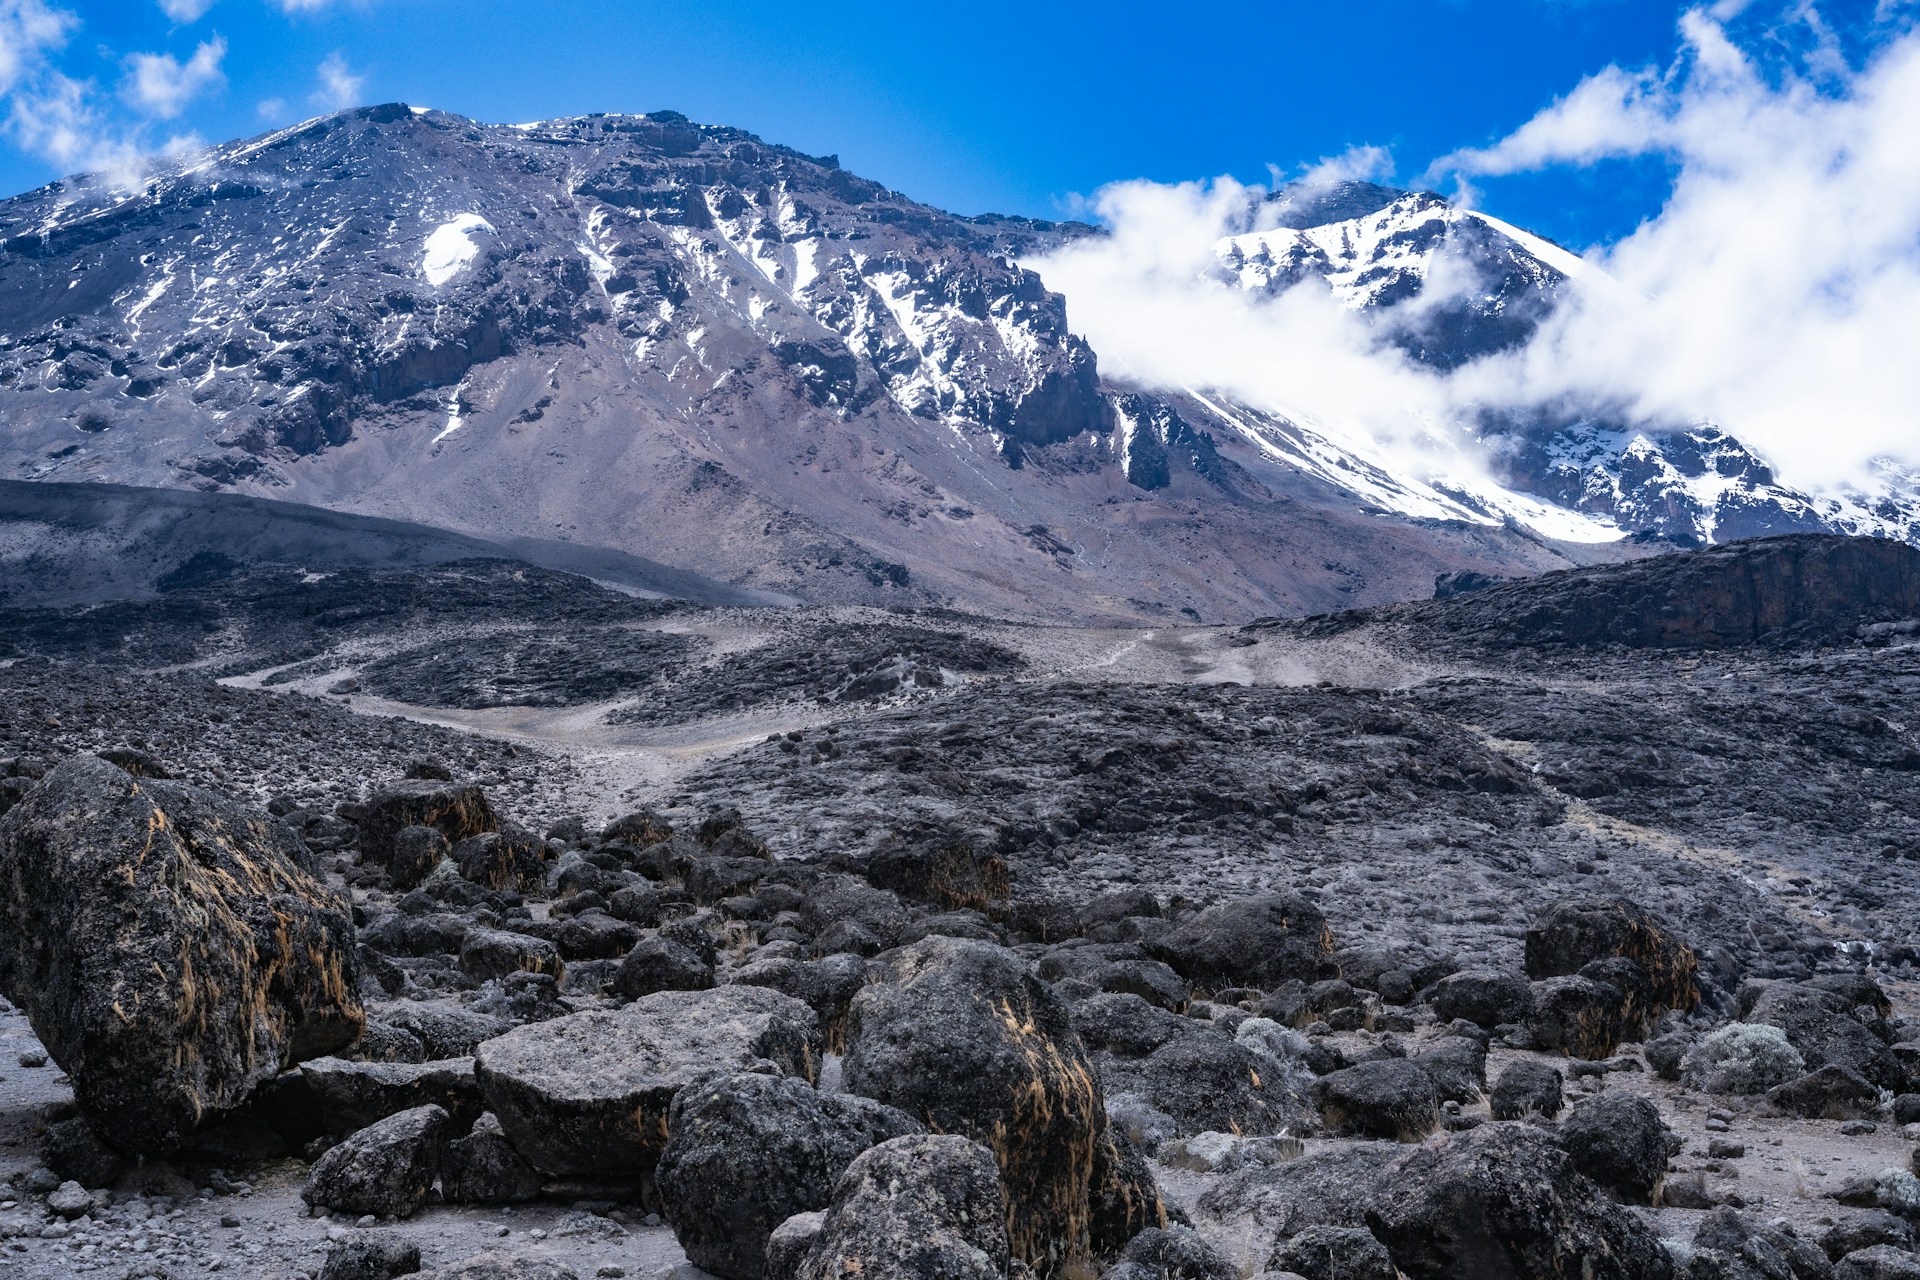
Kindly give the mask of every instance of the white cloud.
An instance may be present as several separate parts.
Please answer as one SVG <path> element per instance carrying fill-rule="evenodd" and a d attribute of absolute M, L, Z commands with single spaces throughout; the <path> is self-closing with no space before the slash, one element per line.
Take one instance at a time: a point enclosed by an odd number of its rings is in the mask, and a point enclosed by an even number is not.
<path fill-rule="evenodd" d="M 91 83 L 67 76 L 53 65 L 53 58 L 80 24 L 76 15 L 38 0 L 0 0 L 0 109 L 5 110 L 0 129 L 17 146 L 67 171 L 89 170 L 121 180 L 136 172 L 141 162 L 140 147 L 102 115 L 95 101 L 96 89 Z"/>
<path fill-rule="evenodd" d="M 0 0 L 0 94 L 10 93 L 21 80 L 31 75 L 50 52 L 63 46 L 71 32 L 78 24 L 77 16 L 68 11 L 51 7 L 40 0 Z"/>
<path fill-rule="evenodd" d="M 174 118 L 194 98 L 224 83 L 221 65 L 227 47 L 224 38 L 216 37 L 199 45 L 185 64 L 168 54 L 136 53 L 126 58 L 127 74 L 122 86 L 123 98 L 145 114 L 162 119 Z"/>
<path fill-rule="evenodd" d="M 1588 257 L 1625 287 L 1581 287 L 1527 346 L 1444 375 L 1413 365 L 1314 286 L 1268 298 L 1220 282 L 1214 258 L 1221 237 L 1258 229 L 1258 193 L 1226 180 L 1169 187 L 1127 182 L 1100 192 L 1093 206 L 1111 234 L 1082 241 L 1033 264 L 1067 298 L 1070 317 L 1116 376 L 1159 388 L 1214 388 L 1320 428 L 1362 435 L 1403 466 L 1473 445 L 1465 425 L 1489 407 L 1580 406 L 1656 430 L 1712 420 L 1765 455 L 1785 482 L 1813 489 L 1870 483 L 1877 459 L 1920 464 L 1920 160 L 1912 134 L 1920 115 L 1920 31 L 1892 31 L 1867 65 L 1849 69 L 1805 14 L 1788 17 L 1812 33 L 1796 66 L 1759 65 L 1709 13 L 1692 11 L 1681 20 L 1682 51 L 1670 68 L 1600 70 L 1503 140 L 1447 157 L 1428 178 L 1510 174 L 1631 157 L 1662 157 L 1676 176 L 1669 201 L 1631 236 Z M 1383 159 L 1363 151 L 1306 170 L 1312 177 L 1341 178 L 1378 172 Z M 1416 309 L 1480 286 L 1468 272 L 1433 274 Z"/>
<path fill-rule="evenodd" d="M 1391 154 L 1386 148 L 1368 145 L 1353 147 L 1340 155 L 1325 158 L 1303 170 L 1297 180 L 1310 187 L 1331 186 L 1340 182 L 1361 181 L 1379 182 L 1391 177 L 1395 171 Z M 1275 170 L 1276 184 L 1281 180 L 1282 174 Z"/>
<path fill-rule="evenodd" d="M 1661 76 L 1603 72 L 1493 148 L 1455 158 L 1468 172 L 1510 172 L 1612 156 L 1658 155 L 1677 167 L 1673 193 L 1662 211 L 1598 260 L 1644 302 L 1592 295 L 1562 312 L 1527 350 L 1463 374 L 1458 390 L 1466 396 L 1517 403 L 1564 395 L 1615 401 L 1649 422 L 1711 418 L 1766 454 L 1790 481 L 1818 486 L 1858 479 L 1875 457 L 1920 461 L 1920 237 L 1920 153 L 1913 145 L 1914 121 L 1920 121 L 1920 33 L 1899 34 L 1862 70 L 1837 69 L 1823 41 L 1801 73 L 1771 74 L 1737 49 L 1714 19 L 1694 12 L 1682 22 L 1687 47 L 1676 65 Z"/>
<path fill-rule="evenodd" d="M 320 86 L 311 96 L 311 101 L 317 106 L 339 109 L 357 104 L 366 76 L 351 71 L 340 52 L 335 52 L 327 57 L 318 68 Z"/>
<path fill-rule="evenodd" d="M 285 12 L 289 14 L 311 13 L 321 11 L 329 7 L 333 0 L 277 0 L 278 6 Z"/>
<path fill-rule="evenodd" d="M 198 21 L 212 6 L 215 0 L 159 0 L 159 6 L 169 19 L 180 24 L 191 24 Z"/>
<path fill-rule="evenodd" d="M 279 97 L 272 97 L 260 101 L 256 107 L 256 113 L 263 120 L 271 120 L 280 118 L 285 115 L 287 105 L 284 99 Z"/>

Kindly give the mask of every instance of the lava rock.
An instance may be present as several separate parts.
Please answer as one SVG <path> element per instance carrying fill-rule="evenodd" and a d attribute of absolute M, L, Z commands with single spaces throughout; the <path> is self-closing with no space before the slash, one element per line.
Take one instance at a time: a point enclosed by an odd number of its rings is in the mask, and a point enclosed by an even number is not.
<path fill-rule="evenodd" d="M 436 828 L 424 825 L 412 825 L 395 832 L 385 864 L 391 882 L 396 890 L 405 892 L 421 885 L 440 864 L 451 856 L 453 846 L 446 836 Z"/>
<path fill-rule="evenodd" d="M 77 1100 L 102 1134 L 126 1151 L 156 1155 L 176 1149 L 200 1123 L 235 1109 L 288 1065 L 351 1045 L 362 1031 L 354 932 L 346 901 L 313 878 L 309 853 L 282 823 L 209 792 L 174 781 L 138 780 L 98 758 L 77 757 L 54 767 L 0 823 L 0 992 L 27 1011 L 36 1034 L 72 1079 Z"/>
<path fill-rule="evenodd" d="M 1780 1111 L 1809 1118 L 1840 1120 L 1861 1118 L 1873 1114 L 1879 1105 L 1879 1089 L 1857 1071 L 1837 1063 L 1828 1065 L 1794 1080 L 1768 1090 L 1766 1097 L 1769 1104 Z"/>
<path fill-rule="evenodd" d="M 438 1176 L 449 1125 L 448 1113 L 438 1106 L 424 1106 L 393 1115 L 359 1131 L 328 1150 L 312 1168 L 300 1195 L 308 1204 L 350 1214 L 373 1214 L 385 1217 L 407 1217 L 422 1205 Z"/>
<path fill-rule="evenodd" d="M 1695 1257 L 1690 1273 L 1728 1280 L 1830 1280 L 1831 1270 L 1829 1261 L 1817 1246 L 1786 1231 L 1751 1221 L 1724 1205 L 1708 1213 L 1696 1232 L 1690 1245 Z"/>
<path fill-rule="evenodd" d="M 1666 1170 L 1668 1158 L 1677 1148 L 1677 1141 L 1663 1121 L 1657 1106 L 1648 1098 L 1620 1092 L 1605 1092 L 1579 1103 L 1560 1127 L 1559 1137 L 1576 1170 L 1627 1204 L 1651 1205 L 1655 1201 Z"/>
<path fill-rule="evenodd" d="M 811 961 L 788 958 L 758 958 L 730 973 L 729 983 L 765 987 L 806 1002 L 818 1015 L 830 1051 L 839 1052 L 844 1046 L 846 1019 L 852 1000 L 865 983 L 866 961 L 860 956 L 842 952 Z"/>
<path fill-rule="evenodd" d="M 1547 1064 L 1531 1060 L 1520 1060 L 1512 1063 L 1503 1070 L 1490 1095 L 1490 1111 L 1495 1121 L 1515 1121 L 1535 1116 L 1550 1120 L 1557 1116 L 1563 1107 L 1563 1081 L 1560 1071 Z"/>
<path fill-rule="evenodd" d="M 454 844 L 451 856 L 463 879 L 489 889 L 534 894 L 541 893 L 546 888 L 548 849 L 546 843 L 533 833 L 513 827 L 502 827 L 466 837 Z"/>
<path fill-rule="evenodd" d="M 1102 1083 L 1119 1092 L 1138 1094 L 1175 1121 L 1177 1132 L 1184 1135 L 1209 1130 L 1230 1130 L 1252 1134 L 1268 1134 L 1311 1127 L 1312 1106 L 1281 1065 L 1212 1028 L 1202 1027 L 1176 1037 L 1139 1061 L 1102 1057 L 1100 1064 Z"/>
<path fill-rule="evenodd" d="M 1148 951 L 1198 987 L 1215 990 L 1242 985 L 1268 989 L 1290 979 L 1312 981 L 1333 975 L 1333 940 L 1322 912 L 1307 900 L 1277 893 L 1210 907 L 1176 923 L 1172 929 L 1147 944 Z"/>
<path fill-rule="evenodd" d="M 1366 1214 L 1368 1228 L 1387 1247 L 1396 1266 L 1411 1280 L 1455 1280 L 1466 1275 L 1498 1280 L 1668 1280 L 1675 1274 L 1671 1257 L 1652 1231 L 1628 1210 L 1609 1201 L 1572 1163 L 1550 1136 L 1532 1126 L 1489 1123 L 1411 1152 L 1393 1166 Z"/>
<path fill-rule="evenodd" d="M 1612 1056 L 1620 1046 L 1623 994 L 1616 987 L 1587 978 L 1574 976 L 1551 978 L 1534 983 L 1535 1012 L 1526 1024 L 1537 1048 L 1588 1060 L 1599 1060 Z"/>
<path fill-rule="evenodd" d="M 1309 1227 L 1290 1238 L 1274 1253 L 1268 1263 L 1268 1271 L 1292 1272 L 1306 1280 L 1394 1280 L 1398 1274 L 1387 1248 L 1365 1228 L 1322 1226 Z"/>
<path fill-rule="evenodd" d="M 1439 1100 L 1459 1103 L 1464 1106 L 1477 1104 L 1485 1094 L 1486 1082 L 1487 1046 L 1469 1037 L 1449 1036 L 1410 1060 L 1431 1078 Z"/>
<path fill-rule="evenodd" d="M 1238 1280 L 1238 1270 L 1226 1256 L 1189 1227 L 1177 1225 L 1144 1229 L 1129 1240 L 1119 1254 L 1115 1267 L 1106 1272 L 1102 1280 Z"/>
<path fill-rule="evenodd" d="M 1313 1084 L 1313 1094 L 1330 1134 L 1391 1139 L 1402 1142 L 1419 1142 L 1432 1133 L 1439 1125 L 1438 1099 L 1433 1080 L 1417 1065 L 1401 1058 L 1364 1062 L 1320 1078 Z"/>
<path fill-rule="evenodd" d="M 809 1253 L 797 1272 L 798 1280 L 843 1280 L 850 1276 L 897 1277 L 901 1280 L 1007 1280 L 1011 1263 L 1007 1206 L 993 1153 L 976 1143 L 954 1135 L 917 1135 L 891 1139 L 858 1156 L 840 1178 Z"/>
<path fill-rule="evenodd" d="M 1830 1065 L 1839 1065 L 1864 1075 L 1875 1069 L 1875 1063 L 1887 1045 L 1855 1016 L 1846 996 L 1808 986 L 1782 982 L 1768 985 L 1745 1016 L 1745 1022 L 1778 1027 L 1812 1072 Z"/>
<path fill-rule="evenodd" d="M 895 1109 L 853 1095 L 823 1095 L 801 1080 L 738 1072 L 686 1087 L 674 1100 L 668 1124 L 669 1137 L 654 1175 L 665 1214 L 690 1262 L 727 1280 L 760 1280 L 770 1233 L 794 1214 L 825 1209 L 832 1200 L 835 1183 L 857 1155 L 883 1141 L 924 1131 L 920 1123 Z"/>
<path fill-rule="evenodd" d="M 453 1203 L 480 1204 L 523 1203 L 539 1195 L 544 1179 L 515 1151 L 497 1117 L 490 1113 L 481 1114 L 468 1134 L 451 1142 L 443 1161 L 441 1184 L 445 1199 Z"/>
<path fill-rule="evenodd" d="M 564 977 L 564 966 L 557 947 L 548 940 L 502 930 L 478 927 L 468 930 L 461 942 L 459 960 L 461 971 L 476 982 L 484 982 L 522 971 L 549 974 L 558 980 Z"/>
<path fill-rule="evenodd" d="M 477 786 L 430 779 L 405 780 L 376 792 L 365 804 L 358 820 L 362 855 L 372 862 L 392 867 L 397 836 L 405 827 L 426 826 L 436 829 L 452 844 L 498 828 L 499 822 L 484 792 Z"/>
<path fill-rule="evenodd" d="M 1635 962 L 1646 974 L 1654 1010 L 1690 1010 L 1700 999 L 1696 953 L 1659 917 L 1632 902 L 1616 897 L 1582 896 L 1556 902 L 1525 934 L 1525 970 L 1534 980 L 1577 975 L 1590 963 L 1618 956 Z"/>
<path fill-rule="evenodd" d="M 303 1063 L 299 1071 L 313 1096 L 318 1116 L 324 1131 L 341 1138 L 400 1112 L 431 1105 L 440 1107 L 460 1126 L 478 1116 L 483 1109 L 471 1057 L 417 1063 L 375 1063 L 327 1057 Z"/>
<path fill-rule="evenodd" d="M 1109 1123 L 1096 1144 L 1089 1196 L 1091 1214 L 1089 1232 L 1091 1251 L 1098 1256 L 1109 1255 L 1143 1231 L 1168 1226 L 1169 1215 L 1150 1166 L 1135 1144 L 1118 1125 Z"/>
<path fill-rule="evenodd" d="M 101 1139 L 84 1116 L 78 1116 L 49 1126 L 41 1142 L 41 1158 L 44 1164 L 63 1180 L 75 1181 L 86 1187 L 96 1188 L 109 1186 L 126 1166 L 121 1154 Z"/>
<path fill-rule="evenodd" d="M 369 1232 L 347 1237 L 332 1243 L 319 1274 L 319 1280 L 392 1280 L 396 1277 L 416 1274 L 420 1269 L 421 1257 L 419 1247 L 416 1243 L 382 1233 Z"/>
<path fill-rule="evenodd" d="M 1041 1271 L 1088 1252 L 1093 1152 L 1106 1121 L 1100 1086 L 1063 1003 L 1011 951 L 976 940 L 929 937 L 884 956 L 851 1007 L 842 1076 L 846 1089 L 897 1107 L 937 1132 L 976 1138 L 1000 1161 L 1010 1213 L 1014 1253 Z"/>
<path fill-rule="evenodd" d="M 769 1236 L 762 1267 L 763 1280 L 794 1280 L 818 1238 L 825 1219 L 825 1211 L 811 1211 L 793 1215 L 774 1229 Z"/>
<path fill-rule="evenodd" d="M 1469 970 L 1442 977 L 1429 991 L 1426 997 L 1436 1016 L 1444 1023 L 1462 1019 L 1489 1030 L 1505 1025 L 1527 1023 L 1536 1011 L 1532 984 L 1518 975 L 1482 970 Z"/>
<path fill-rule="evenodd" d="M 615 1011 L 593 1010 L 521 1027 L 480 1045 L 475 1054 L 476 1074 L 488 1103 L 516 1147 L 533 1166 L 555 1177 L 634 1177 L 651 1171 L 667 1141 L 667 1121 L 672 1100 L 686 1084 L 717 1071 L 756 1069 L 765 1062 L 779 1072 L 811 1081 L 817 1074 L 822 1048 L 815 1015 L 804 1004 L 772 991 L 751 987 L 725 987 L 703 992 L 658 992 Z"/>
<path fill-rule="evenodd" d="M 714 984 L 714 970 L 711 963 L 688 948 L 670 939 L 655 935 L 642 939 L 629 950 L 616 971 L 611 986 L 612 990 L 629 998 L 637 998 L 660 991 L 690 991 L 710 989 Z"/>
<path fill-rule="evenodd" d="M 1920 1280 L 1920 1256 L 1888 1245 L 1878 1245 L 1846 1255 L 1833 1268 L 1833 1280 Z"/>

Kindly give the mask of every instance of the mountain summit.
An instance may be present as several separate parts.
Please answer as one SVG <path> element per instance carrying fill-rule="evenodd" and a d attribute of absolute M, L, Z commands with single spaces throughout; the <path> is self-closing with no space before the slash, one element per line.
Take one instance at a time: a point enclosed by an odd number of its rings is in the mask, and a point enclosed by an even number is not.
<path fill-rule="evenodd" d="M 1905 512 L 1844 510 L 1780 487 L 1762 461 L 1710 427 L 1649 437 L 1594 419 L 1488 422 L 1495 474 L 1465 485 L 1406 475 L 1354 437 L 1195 387 L 1174 391 L 1117 384 L 1070 325 L 1067 303 L 1022 261 L 1098 230 L 1084 225 L 944 214 L 817 158 L 667 112 L 496 126 L 397 104 L 347 112 L 177 160 L 132 193 L 80 177 L 0 203 L 0 476 L 232 490 L 488 536 L 558 539 L 640 555 L 750 588 L 814 599 L 973 607 L 1017 617 L 1172 620 L 1302 612 L 1427 594 L 1439 572 L 1511 574 L 1636 553 L 1635 533 L 1693 541 L 1802 529 L 1912 531 Z M 1442 369 L 1522 340 L 1585 266 L 1558 247 L 1431 195 L 1351 184 L 1277 193 L 1263 229 L 1219 245 L 1220 282 L 1266 292 L 1319 280 L 1416 359 Z M 1469 265 L 1487 286 L 1458 306 L 1407 308 L 1439 261 Z"/>

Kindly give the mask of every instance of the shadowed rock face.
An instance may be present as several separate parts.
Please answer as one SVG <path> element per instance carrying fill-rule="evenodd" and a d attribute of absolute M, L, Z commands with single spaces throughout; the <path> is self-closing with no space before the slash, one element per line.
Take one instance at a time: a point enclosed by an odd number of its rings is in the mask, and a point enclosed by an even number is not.
<path fill-rule="evenodd" d="M 101 1133 L 129 1151 L 160 1154 L 178 1146 L 199 1123 L 243 1104 L 256 1088 L 296 1062 L 344 1048 L 358 1038 L 365 1019 L 356 991 L 354 934 L 347 903 L 312 877 L 310 856 L 293 833 L 265 815 L 181 782 L 138 780 L 97 758 L 77 757 L 52 770 L 0 824 L 0 988 L 28 1011 L 36 1032 L 73 1080 L 76 1096 Z"/>

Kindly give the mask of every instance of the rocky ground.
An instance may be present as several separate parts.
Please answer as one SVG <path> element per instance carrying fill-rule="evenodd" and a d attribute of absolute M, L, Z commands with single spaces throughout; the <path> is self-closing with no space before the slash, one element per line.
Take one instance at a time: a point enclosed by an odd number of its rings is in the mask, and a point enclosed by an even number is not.
<path fill-rule="evenodd" d="M 1920 1212 L 1920 1008 L 1914 983 L 1920 739 L 1907 717 L 1920 672 L 1912 567 L 1798 539 L 1502 586 L 1439 603 L 1256 627 L 1121 631 L 1007 626 L 945 613 L 701 608 L 626 597 L 565 576 L 490 563 L 321 576 L 256 570 L 124 605 L 6 615 L 0 710 L 1 896 L 0 1271 L 10 1276 L 390 1275 L 400 1261 L 349 1261 L 347 1245 L 399 1241 L 429 1270 L 493 1251 L 513 1275 L 824 1274 L 1236 1276 L 1907 1276 Z M 106 1014 L 48 1022 L 49 991 L 93 973 L 59 1009 L 134 1008 L 127 946 L 204 976 L 250 952 L 246 882 L 281 858 L 349 987 L 263 988 L 264 1008 L 292 1011 L 260 1080 L 208 1046 L 231 997 L 174 972 L 147 1041 L 185 1047 L 142 1072 Z M 179 833 L 178 868 L 119 903 L 161 934 L 98 932 L 97 867 L 148 865 L 153 832 Z M 202 1104 L 237 1118 L 150 1142 L 107 1115 L 164 1115 L 171 1087 Z M 1006 1196 L 1011 1233 L 961 1228 L 954 1205 Z M 864 1199 L 881 1183 L 935 1188 L 925 1204 Z M 1443 1221 L 1464 1198 L 1482 1211 L 1477 1235 Z M 197 931 L 179 925 L 209 895 L 228 906 Z M 368 1030 L 317 1040 L 355 1006 Z M 657 1122 L 607 1128 L 632 1099 Z M 25 891 L 57 855 L 67 874 Z"/>

